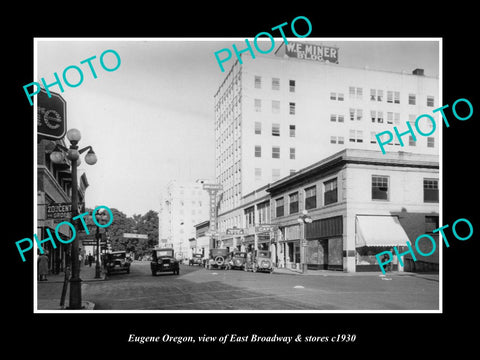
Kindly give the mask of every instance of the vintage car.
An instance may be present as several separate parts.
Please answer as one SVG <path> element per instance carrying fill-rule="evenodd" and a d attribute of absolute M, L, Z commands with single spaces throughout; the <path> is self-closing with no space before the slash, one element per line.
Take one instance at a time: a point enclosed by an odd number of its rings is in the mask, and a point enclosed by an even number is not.
<path fill-rule="evenodd" d="M 156 276 L 158 272 L 171 272 L 175 274 L 179 275 L 179 262 L 174 256 L 174 250 L 171 248 L 156 248 L 152 250 L 152 260 L 150 264 L 152 276 Z"/>
<path fill-rule="evenodd" d="M 209 254 L 209 258 L 207 262 L 207 268 L 209 269 L 216 268 L 223 269 L 227 269 L 229 268 L 228 259 L 228 249 L 224 249 L 217 248 L 213 249 L 210 249 Z"/>
<path fill-rule="evenodd" d="M 104 264 L 107 275 L 118 272 L 125 272 L 128 274 L 130 273 L 130 269 L 131 259 L 127 255 L 126 251 L 113 251 L 115 252 L 108 253 L 104 255 Z"/>
<path fill-rule="evenodd" d="M 247 271 L 257 272 L 258 271 L 263 272 L 267 272 L 271 273 L 273 270 L 273 264 L 271 258 L 271 252 L 267 250 L 256 250 L 252 256 L 247 256 L 247 259 L 245 263 L 244 270 Z"/>
<path fill-rule="evenodd" d="M 196 253 L 198 254 L 193 254 L 191 259 L 189 260 L 189 264 L 190 266 L 197 265 L 202 266 L 203 264 L 203 255 L 200 253 Z"/>
<path fill-rule="evenodd" d="M 247 256 L 247 253 L 245 252 L 232 252 L 231 257 L 231 269 L 242 269 L 244 268 Z"/>

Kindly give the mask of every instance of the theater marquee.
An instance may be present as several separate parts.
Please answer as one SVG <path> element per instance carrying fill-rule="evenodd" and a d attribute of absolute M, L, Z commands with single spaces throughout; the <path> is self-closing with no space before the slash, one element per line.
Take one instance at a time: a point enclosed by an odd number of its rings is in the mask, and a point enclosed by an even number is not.
<path fill-rule="evenodd" d="M 333 63 L 338 64 L 338 47 L 332 47 L 319 45 L 303 43 L 295 42 L 289 42 L 285 47 L 285 53 L 290 57 L 301 59 L 311 60 L 318 61 Z"/>

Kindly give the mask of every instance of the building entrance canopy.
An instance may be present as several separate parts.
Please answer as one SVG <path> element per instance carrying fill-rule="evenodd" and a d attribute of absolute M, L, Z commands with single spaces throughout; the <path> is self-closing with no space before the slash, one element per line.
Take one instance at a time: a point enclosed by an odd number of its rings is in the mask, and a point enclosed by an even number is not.
<path fill-rule="evenodd" d="M 409 240 L 407 235 L 396 216 L 374 216 L 360 215 L 356 217 L 356 247 L 371 246 L 369 247 L 380 246 L 406 246 L 407 241 Z"/>

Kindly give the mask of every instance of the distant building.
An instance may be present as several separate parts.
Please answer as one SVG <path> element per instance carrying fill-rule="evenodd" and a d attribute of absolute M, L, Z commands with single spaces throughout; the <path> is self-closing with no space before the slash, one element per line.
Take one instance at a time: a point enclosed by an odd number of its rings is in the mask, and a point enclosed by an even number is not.
<path fill-rule="evenodd" d="M 184 259 L 191 257 L 191 249 L 189 245 L 189 239 L 195 238 L 196 234 L 194 225 L 209 218 L 209 195 L 203 188 L 203 184 L 206 180 L 198 180 L 195 182 L 184 182 L 172 181 L 167 185 L 162 194 L 159 215 L 159 246 L 165 246 L 165 244 L 171 244 L 175 251 L 177 257 Z"/>

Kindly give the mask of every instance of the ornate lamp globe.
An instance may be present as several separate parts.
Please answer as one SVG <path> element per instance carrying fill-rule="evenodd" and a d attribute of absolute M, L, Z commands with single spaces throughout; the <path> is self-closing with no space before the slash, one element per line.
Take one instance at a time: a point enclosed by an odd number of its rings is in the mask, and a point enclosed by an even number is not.
<path fill-rule="evenodd" d="M 76 143 L 80 141 L 81 137 L 81 134 L 79 130 L 77 129 L 71 128 L 73 129 L 68 130 L 66 135 L 68 140 L 72 143 Z"/>

